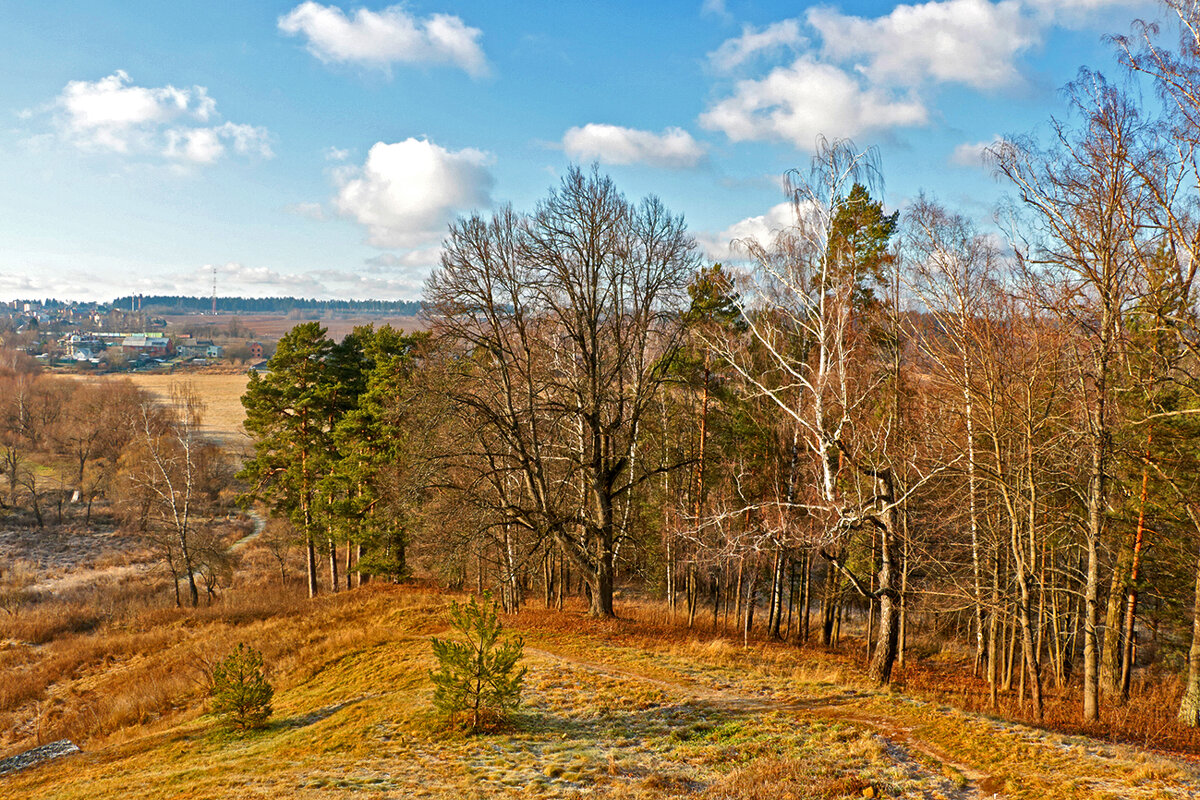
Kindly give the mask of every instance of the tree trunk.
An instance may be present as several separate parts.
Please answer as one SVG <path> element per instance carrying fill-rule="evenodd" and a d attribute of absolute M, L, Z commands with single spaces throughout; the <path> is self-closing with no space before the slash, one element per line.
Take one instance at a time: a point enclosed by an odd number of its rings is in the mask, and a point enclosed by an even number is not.
<path fill-rule="evenodd" d="M 782 638 L 780 631 L 783 613 L 783 603 L 785 583 L 784 577 L 788 559 L 786 552 L 782 545 L 778 545 L 776 550 L 773 575 L 769 632 L 770 637 L 777 640 Z"/>
<path fill-rule="evenodd" d="M 759 568 L 755 567 L 751 572 L 747 594 L 745 609 L 743 633 L 743 643 L 744 647 L 748 647 L 749 639 L 752 631 L 754 614 L 757 598 L 759 578 Z"/>
<path fill-rule="evenodd" d="M 1122 615 L 1125 597 L 1125 589 L 1132 559 L 1132 540 L 1127 543 L 1123 541 L 1118 548 L 1117 560 L 1112 571 L 1105 611 L 1105 620 L 1103 640 L 1100 654 L 1099 683 L 1104 697 L 1111 699 L 1120 696 L 1120 664 L 1123 651 L 1122 638 Z"/>
<path fill-rule="evenodd" d="M 337 554 L 335 541 L 331 533 L 327 539 L 329 565 L 330 569 L 330 585 L 331 593 L 336 593 L 339 589 L 339 576 Z"/>
<path fill-rule="evenodd" d="M 873 657 L 868 672 L 869 678 L 880 684 L 889 684 L 898 648 L 898 610 L 900 595 L 895 586 L 898 573 L 896 566 L 896 538 L 898 531 L 893 478 L 889 471 L 877 477 L 877 489 L 878 501 L 883 507 L 881 512 L 880 553 L 877 594 L 879 599 L 879 621 L 878 636 Z"/>
<path fill-rule="evenodd" d="M 318 592 L 317 571 L 317 561 L 315 543 L 312 537 L 308 536 L 306 539 L 307 557 L 308 589 L 309 597 L 312 598 L 316 596 Z"/>
<path fill-rule="evenodd" d="M 1152 432 L 1148 432 L 1140 494 L 1138 520 L 1134 539 L 1127 594 L 1124 613 L 1122 640 L 1124 645 L 1122 653 L 1120 689 L 1122 700 L 1128 700 L 1130 691 L 1132 670 L 1135 655 L 1134 646 L 1136 639 L 1135 625 L 1138 596 L 1138 585 L 1145 530 L 1145 514 L 1148 491 L 1149 463 L 1152 443 Z"/>
<path fill-rule="evenodd" d="M 611 529 L 598 537 L 596 565 L 595 573 L 587 576 L 590 589 L 589 615 L 598 618 L 615 618 L 613 602 L 614 582 L 614 557 L 612 545 L 612 534 Z"/>
<path fill-rule="evenodd" d="M 1200 559 L 1198 559 L 1195 571 L 1195 581 L 1192 636 L 1188 659 L 1188 672 L 1186 689 L 1182 698 L 1177 718 L 1181 724 L 1191 727 L 1200 727 Z M 1199 534 L 1200 526 L 1194 512 L 1188 511 Z"/>

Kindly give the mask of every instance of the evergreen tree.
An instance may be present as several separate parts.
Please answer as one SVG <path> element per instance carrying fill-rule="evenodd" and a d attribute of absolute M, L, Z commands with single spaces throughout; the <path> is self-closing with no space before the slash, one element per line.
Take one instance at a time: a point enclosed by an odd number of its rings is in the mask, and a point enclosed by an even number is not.
<path fill-rule="evenodd" d="M 266 677 L 261 652 L 240 642 L 236 649 L 214 667 L 212 675 L 211 695 L 213 712 L 232 727 L 244 730 L 263 726 L 272 713 L 271 702 L 275 691 Z"/>
<path fill-rule="evenodd" d="M 329 362 L 335 346 L 317 322 L 298 325 L 282 337 L 264 375 L 252 372 L 242 403 L 246 410 L 245 428 L 254 439 L 255 456 L 246 462 L 238 477 L 252 485 L 242 500 L 266 500 L 274 513 L 288 517 L 298 529 L 307 547 L 308 586 L 310 596 L 317 594 L 316 536 L 318 529 L 317 485 L 329 468 L 331 446 L 330 435 L 334 399 L 338 394 Z"/>
<path fill-rule="evenodd" d="M 450 613 L 452 627 L 465 637 L 464 643 L 431 638 L 432 649 L 440 664 L 439 671 L 429 673 L 435 685 L 434 702 L 436 708 L 450 721 L 463 717 L 472 733 L 489 722 L 498 723 L 505 721 L 519 703 L 521 687 L 526 669 L 516 667 L 523 654 L 523 644 L 520 638 L 500 641 L 502 626 L 496 612 L 496 605 L 488 592 L 480 605 L 472 596 L 467 605 L 452 603 Z"/>

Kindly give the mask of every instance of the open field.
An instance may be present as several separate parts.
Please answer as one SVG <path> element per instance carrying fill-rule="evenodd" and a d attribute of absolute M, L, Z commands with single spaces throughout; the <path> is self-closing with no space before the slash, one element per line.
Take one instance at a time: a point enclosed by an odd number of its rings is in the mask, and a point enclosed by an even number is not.
<path fill-rule="evenodd" d="M 426 329 L 424 321 L 412 316 L 368 315 L 327 315 L 319 313 L 306 316 L 299 312 L 285 315 L 277 314 L 222 315 L 215 318 L 202 315 L 164 315 L 170 326 L 195 327 L 210 323 L 219 328 L 227 326 L 235 318 L 258 339 L 274 341 L 297 325 L 312 321 L 318 322 L 327 329 L 330 338 L 340 340 L 358 326 L 372 324 L 377 328 L 387 324 L 395 328 L 410 332 Z"/>
<path fill-rule="evenodd" d="M 86 380 L 127 380 L 164 402 L 169 398 L 172 386 L 186 382 L 193 385 L 206 405 L 203 423 L 203 434 L 223 444 L 236 454 L 243 453 L 250 441 L 242 426 L 245 415 L 240 399 L 245 390 L 249 377 L 246 371 L 240 370 L 224 372 L 188 370 L 174 373 L 121 373 L 79 378 Z"/>
<path fill-rule="evenodd" d="M 50 665 L 66 672 L 38 706 L 37 735 L 9 741 L 1 755 L 67 735 L 85 752 L 0 778 L 3 796 L 48 798 L 409 797 L 789 798 L 912 797 L 935 798 L 1159 798 L 1200 796 L 1200 772 L 1187 760 L 1027 728 L 869 687 L 855 673 L 815 653 L 783 645 L 742 646 L 723 637 L 697 636 L 656 622 L 656 609 L 625 605 L 626 619 L 599 623 L 583 618 L 578 608 L 560 612 L 529 609 L 507 621 L 525 639 L 527 675 L 523 709 L 511 730 L 471 738 L 442 730 L 430 711 L 430 635 L 445 635 L 447 595 L 379 584 L 307 602 L 292 589 L 246 585 L 212 608 L 187 613 L 164 610 L 125 620 L 118 629 L 72 634 L 31 653 L 5 653 L 2 682 L 15 683 L 23 671 Z M 200 687 L 203 666 L 242 639 L 263 649 L 277 689 L 274 718 L 266 730 L 241 737 L 222 733 L 203 709 Z"/>

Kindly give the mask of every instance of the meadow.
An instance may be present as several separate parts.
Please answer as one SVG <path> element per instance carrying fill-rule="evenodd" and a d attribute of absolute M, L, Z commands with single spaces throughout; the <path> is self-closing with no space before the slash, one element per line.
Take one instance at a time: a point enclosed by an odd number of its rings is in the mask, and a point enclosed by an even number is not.
<path fill-rule="evenodd" d="M 236 453 L 243 453 L 249 444 L 249 439 L 242 426 L 246 414 L 240 400 L 249 379 L 248 371 L 232 369 L 208 369 L 169 373 L 119 373 L 81 378 L 86 380 L 117 381 L 127 380 L 159 401 L 168 401 L 173 386 L 190 383 L 195 389 L 205 405 L 202 434 Z"/>
<path fill-rule="evenodd" d="M 85 624 L 50 630 L 67 608 L 48 603 L 18 628 L 14 618 L 3 620 L 0 683 L 4 754 L 67 736 L 85 752 L 0 778 L 3 796 L 51 798 L 397 797 L 804 798 L 920 797 L 931 798 L 1168 798 L 1200 794 L 1200 771 L 1185 758 L 1039 730 L 868 685 L 852 660 L 783 644 L 739 641 L 670 624 L 659 604 L 623 603 L 621 619 L 599 623 L 586 618 L 579 603 L 558 611 L 532 608 L 505 618 L 509 631 L 523 638 L 528 671 L 521 710 L 507 729 L 470 737 L 443 727 L 431 710 L 430 635 L 447 636 L 447 605 L 458 596 L 428 588 L 373 584 L 311 601 L 269 576 L 264 553 L 251 546 L 236 585 L 215 604 L 191 613 L 147 606 L 112 586 L 108 612 Z M 205 671 L 240 640 L 262 649 L 277 691 L 268 728 L 243 735 L 225 733 L 205 709 Z"/>

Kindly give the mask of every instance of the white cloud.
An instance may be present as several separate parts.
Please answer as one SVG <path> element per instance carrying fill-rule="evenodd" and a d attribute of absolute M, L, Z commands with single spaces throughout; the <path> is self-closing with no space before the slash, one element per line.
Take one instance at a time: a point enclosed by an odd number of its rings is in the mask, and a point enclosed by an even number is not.
<path fill-rule="evenodd" d="M 322 298 L 340 298 L 415 299 L 419 297 L 424 275 L 397 274 L 393 275 L 364 275 L 358 270 L 325 269 L 289 272 L 262 266 L 250 266 L 235 261 L 216 265 L 220 295 L 265 296 L 289 295 Z M 207 285 L 215 265 L 208 264 L 196 271 L 180 271 L 145 280 L 148 285 L 136 287 L 143 292 L 164 292 L 169 289 L 186 294 L 197 294 L 196 284 Z"/>
<path fill-rule="evenodd" d="M 456 212 L 489 206 L 494 180 L 487 166 L 491 159 L 487 153 L 471 148 L 449 151 L 429 141 L 410 138 L 398 143 L 379 142 L 371 147 L 364 165 L 359 169 L 340 173 L 335 177 L 339 190 L 334 203 L 339 212 L 354 219 L 367 228 L 371 245 L 381 247 L 415 248 L 439 241 L 445 234 L 447 224 Z"/>
<path fill-rule="evenodd" d="M 861 69 L 872 81 L 913 86 L 926 79 L 962 83 L 978 88 L 991 88 L 1014 83 L 1019 77 L 1014 58 L 1040 41 L 1039 31 L 1018 0 L 1004 0 L 994 3 L 984 0 L 936 0 L 918 5 L 897 5 L 887 16 L 871 19 L 846 15 L 831 7 L 815 7 L 808 12 L 807 20 L 822 36 L 824 53 L 834 61 L 864 59 Z"/>
<path fill-rule="evenodd" d="M 795 216 L 793 206 L 789 201 L 774 206 L 764 214 L 746 218 L 715 234 L 698 234 L 696 238 L 708 258 L 722 261 L 741 260 L 747 258 L 747 252 L 743 242 L 753 240 L 764 246 L 770 245 L 776 233 L 795 224 Z"/>
<path fill-rule="evenodd" d="M 125 153 L 142 145 L 159 127 L 182 119 L 207 122 L 215 110 L 215 103 L 204 88 L 179 89 L 173 86 L 151 88 L 131 85 L 127 72 L 120 70 L 95 82 L 69 81 L 53 106 L 61 110 L 64 132 L 80 147 Z"/>
<path fill-rule="evenodd" d="M 727 20 L 731 16 L 726 7 L 725 0 L 703 0 L 701 7 L 701 14 L 716 16 Z"/>
<path fill-rule="evenodd" d="M 224 152 L 224 146 L 213 128 L 197 128 L 193 129 L 167 131 L 167 143 L 165 154 L 169 157 L 201 164 L 214 163 Z"/>
<path fill-rule="evenodd" d="M 1098 13 L 1118 9 L 1129 9 L 1129 18 L 1142 14 L 1153 14 L 1159 5 L 1151 0 L 1025 0 L 1026 4 L 1040 14 L 1045 20 L 1070 27 L 1085 25 L 1098 21 Z"/>
<path fill-rule="evenodd" d="M 324 62 L 353 63 L 384 69 L 395 63 L 420 64 L 452 64 L 478 78 L 488 73 L 488 64 L 478 41 L 483 32 L 468 26 L 458 16 L 437 13 L 423 19 L 412 15 L 401 4 L 376 12 L 359 7 L 349 18 L 338 6 L 327 6 L 308 0 L 278 19 L 278 28 L 287 35 L 303 35 L 308 41 L 308 50 Z"/>
<path fill-rule="evenodd" d="M 723 72 L 735 69 L 756 56 L 777 52 L 784 49 L 797 49 L 805 43 L 805 38 L 800 34 L 799 22 L 795 19 L 787 19 L 769 25 L 759 30 L 749 25 L 744 26 L 741 36 L 724 42 L 714 51 L 708 54 L 709 59 L 714 68 Z"/>
<path fill-rule="evenodd" d="M 329 161 L 341 162 L 347 160 L 350 155 L 350 151 L 347 149 L 342 149 L 331 146 L 325 150 L 325 159 Z"/>
<path fill-rule="evenodd" d="M 987 149 L 993 147 L 1002 141 L 1001 137 L 997 136 L 988 141 L 962 143 L 955 148 L 948 161 L 953 165 L 964 167 L 980 167 L 984 165 L 984 156 Z"/>
<path fill-rule="evenodd" d="M 573 127 L 564 134 L 562 147 L 570 157 L 580 160 L 597 160 L 610 164 L 627 164 L 642 163 L 660 167 L 677 168 L 694 167 L 703 160 L 706 151 L 689 133 L 677 127 L 670 127 L 659 133 L 606 124 L 590 123 L 581 127 Z"/>
<path fill-rule="evenodd" d="M 376 274 L 398 269 L 403 270 L 419 270 L 419 274 L 423 276 L 428 274 L 431 269 L 439 264 L 443 248 L 439 245 L 419 248 L 400 253 L 389 252 L 381 253 L 366 260 L 369 272 Z"/>
<path fill-rule="evenodd" d="M 818 136 L 847 137 L 898 127 L 924 125 L 928 119 L 927 108 L 913 95 L 900 97 L 876 87 L 864 86 L 855 78 L 833 65 L 818 62 L 806 56 L 798 59 L 790 66 L 774 68 L 764 79 L 738 81 L 732 95 L 716 103 L 700 116 L 700 122 L 705 128 L 722 131 L 733 141 L 758 140 L 776 140 L 788 142 L 802 149 L 811 150 Z"/>
<path fill-rule="evenodd" d="M 272 157 L 268 132 L 265 128 L 229 122 L 213 124 L 217 106 L 204 87 L 179 88 L 169 85 L 162 87 L 143 87 L 132 84 L 126 71 L 120 70 L 97 81 L 69 81 L 54 102 L 36 112 L 30 111 L 22 117 L 30 120 L 40 113 L 52 111 L 61 137 L 84 151 L 101 151 L 140 156 L 160 156 L 179 162 L 210 164 L 220 159 L 230 145 L 237 154 Z"/>
<path fill-rule="evenodd" d="M 226 151 L 226 142 L 232 144 L 234 151 L 243 155 L 252 154 L 270 158 L 273 154 L 269 142 L 269 136 L 265 128 L 226 122 L 219 126 L 208 128 L 174 129 L 167 131 L 164 155 L 170 158 L 198 164 L 211 164 L 220 159 Z"/>

